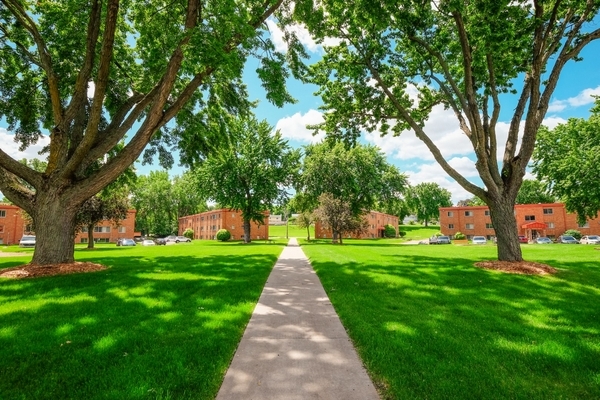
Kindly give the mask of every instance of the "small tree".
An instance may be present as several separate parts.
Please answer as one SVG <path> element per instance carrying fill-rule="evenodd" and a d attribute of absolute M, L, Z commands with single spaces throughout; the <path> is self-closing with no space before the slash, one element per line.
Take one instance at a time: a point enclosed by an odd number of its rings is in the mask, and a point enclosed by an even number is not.
<path fill-rule="evenodd" d="M 84 202 L 77 213 L 76 220 L 76 230 L 86 227 L 88 235 L 88 243 L 87 248 L 90 249 L 94 248 L 94 239 L 93 235 L 95 226 L 102 220 L 111 220 L 115 226 L 119 226 L 121 221 L 127 217 L 127 213 L 129 206 L 127 197 L 115 195 L 105 198 L 99 195 L 96 195 Z M 71 233 L 74 237 L 75 232 Z"/>
<path fill-rule="evenodd" d="M 332 243 L 336 244 L 339 237 L 339 244 L 343 244 L 343 235 L 349 233 L 361 234 L 366 231 L 368 224 L 363 214 L 357 216 L 353 215 L 351 207 L 349 203 L 340 199 L 335 198 L 331 193 L 323 193 L 319 198 L 319 207 L 315 210 L 314 215 L 323 225 L 326 229 L 330 229 L 333 235 L 332 239 Z"/>
<path fill-rule="evenodd" d="M 451 193 L 447 190 L 435 183 L 422 183 L 412 187 L 409 191 L 407 201 L 408 205 L 415 213 L 418 219 L 424 221 L 424 225 L 428 227 L 428 223 L 432 218 L 439 219 L 439 207 L 448 207 L 452 205 L 451 198 Z"/>
<path fill-rule="evenodd" d="M 216 239 L 219 241 L 228 241 L 231 237 L 231 233 L 226 229 L 221 229 L 217 232 L 216 236 Z"/>
<path fill-rule="evenodd" d="M 315 220 L 314 216 L 312 213 L 308 212 L 302 212 L 296 219 L 297 226 L 300 228 L 306 228 L 307 230 L 307 240 L 310 241 L 310 226 L 314 224 Z"/>
<path fill-rule="evenodd" d="M 183 233 L 183 235 L 191 240 L 195 239 L 194 238 L 194 232 L 192 228 L 187 228 Z"/>

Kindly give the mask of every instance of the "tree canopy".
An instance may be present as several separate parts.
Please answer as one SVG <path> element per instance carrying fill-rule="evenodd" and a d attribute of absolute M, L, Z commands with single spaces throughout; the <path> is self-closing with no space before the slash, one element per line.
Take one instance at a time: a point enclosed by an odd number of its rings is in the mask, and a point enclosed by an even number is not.
<path fill-rule="evenodd" d="M 548 203 L 552 203 L 556 201 L 555 197 L 548 193 L 544 183 L 538 180 L 524 179 L 518 194 L 516 198 L 516 204 L 529 204 Z"/>
<path fill-rule="evenodd" d="M 264 214 L 276 200 L 287 196 L 287 190 L 293 186 L 300 164 L 300 151 L 291 149 L 279 131 L 272 133 L 272 127 L 265 121 L 258 121 L 253 116 L 232 121 L 228 134 L 229 143 L 217 152 L 208 157 L 196 171 L 199 190 L 208 198 L 225 207 L 240 210 L 244 225 L 244 242 L 250 242 L 250 222 L 254 221 L 260 224 L 264 223 Z"/>
<path fill-rule="evenodd" d="M 23 149 L 47 134 L 50 142 L 46 149 L 48 164 L 44 171 L 36 171 L 18 162 L 0 148 L 0 189 L 6 197 L 29 213 L 37 223 L 37 243 L 32 263 L 39 265 L 74 261 L 72 237 L 65 233 L 73 230 L 76 209 L 86 200 L 113 181 L 149 147 L 146 160 L 156 155 L 163 164 L 173 163 L 171 148 L 177 146 L 181 151 L 182 161 L 189 164 L 201 158 L 222 140 L 229 114 L 246 114 L 251 107 L 241 77 L 246 59 L 253 54 L 261 61 L 257 71 L 267 93 L 267 99 L 279 106 L 292 99 L 285 89 L 284 56 L 276 52 L 273 43 L 263 35 L 266 19 L 289 1 L 285 0 L 175 0 L 166 4 L 161 1 L 78 0 L 66 1 L 2 0 L 0 11 L 0 116 L 5 119 Z M 125 140 L 125 145 L 106 163 L 90 172 L 90 167 Z"/>
<path fill-rule="evenodd" d="M 598 99 L 588 120 L 575 118 L 570 118 L 566 124 L 560 124 L 552 130 L 542 126 L 538 138 L 538 144 L 533 156 L 533 171 L 539 179 L 544 181 L 551 194 L 561 199 L 565 204 L 567 211 L 577 213 L 579 222 L 584 223 L 587 218 L 597 217 L 600 206 L 600 101 Z"/>
<path fill-rule="evenodd" d="M 410 188 L 407 197 L 407 202 L 409 206 L 415 214 L 418 220 L 423 221 L 426 227 L 431 219 L 439 220 L 439 207 L 448 207 L 452 206 L 451 197 L 451 193 L 447 190 L 435 183 L 421 183 Z"/>
<path fill-rule="evenodd" d="M 488 205 L 498 241 L 498 258 L 507 261 L 522 261 L 522 255 L 517 236 L 517 225 L 512 214 L 516 197 L 536 142 L 537 134 L 566 62 L 578 59 L 582 48 L 600 37 L 600 31 L 592 22 L 600 6 L 597 1 L 564 0 L 502 1 L 493 0 L 421 1 L 340 2 L 336 0 L 324 0 L 317 2 L 307 1 L 296 7 L 294 18 L 305 24 L 317 41 L 337 37 L 338 45 L 326 47 L 322 60 L 309 67 L 306 79 L 319 86 L 318 93 L 323 100 L 324 122 L 314 128 L 325 130 L 330 139 L 353 143 L 366 131 L 397 136 L 408 129 L 414 131 L 446 173 L 468 191 L 483 200 Z M 482 182 L 482 186 L 475 185 L 450 164 L 425 127 L 429 115 L 436 106 L 451 109 L 458 125 L 471 144 L 476 157 L 474 165 Z M 516 101 L 504 148 L 500 147 L 497 131 L 503 93 L 511 93 Z M 515 85 L 516 80 L 523 80 L 519 86 Z"/>

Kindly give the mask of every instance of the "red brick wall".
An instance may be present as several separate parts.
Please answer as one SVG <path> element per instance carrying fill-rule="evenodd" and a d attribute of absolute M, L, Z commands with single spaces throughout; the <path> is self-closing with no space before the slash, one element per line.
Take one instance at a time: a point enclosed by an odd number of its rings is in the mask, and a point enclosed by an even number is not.
<path fill-rule="evenodd" d="M 22 216 L 22 210 L 17 206 L 5 204 L 0 204 L 0 241 L 4 244 L 15 244 L 19 242 L 23 234 L 34 234 L 34 232 L 26 231 L 27 227 Z M 94 232 L 94 238 L 104 238 L 111 242 L 115 242 L 119 238 L 133 238 L 134 232 L 136 210 L 129 210 L 127 218 L 121 222 L 121 227 L 124 232 L 119 232 L 118 228 L 112 225 L 111 221 L 103 221 L 97 226 L 102 226 L 109 227 L 110 232 L 104 233 Z M 76 234 L 75 243 L 81 243 L 83 239 L 87 240 L 87 233 L 80 232 Z"/>
<path fill-rule="evenodd" d="M 387 214 L 376 211 L 371 211 L 364 216 L 369 225 L 366 233 L 360 236 L 352 235 L 350 237 L 359 239 L 372 238 L 377 238 L 382 237 L 384 225 L 391 224 L 396 230 L 396 234 L 398 234 L 399 226 L 399 221 L 397 216 Z M 324 238 L 332 238 L 332 231 L 324 228 L 320 221 L 315 222 L 315 237 L 319 239 Z"/>
<path fill-rule="evenodd" d="M 135 210 L 129 210 L 126 219 L 122 221 L 117 227 L 111 221 L 105 220 L 96 225 L 99 229 L 104 230 L 101 232 L 94 232 L 93 236 L 95 241 L 107 241 L 115 244 L 117 240 L 123 238 L 127 238 L 131 239 L 139 233 L 134 232 L 135 226 L 135 219 L 137 211 Z M 87 243 L 88 235 L 87 231 L 85 230 L 77 233 L 75 239 L 75 243 Z"/>
<path fill-rule="evenodd" d="M 564 204 L 560 203 L 549 203 L 547 204 L 527 204 L 515 206 L 515 216 L 517 223 L 519 235 L 527 235 L 527 229 L 523 226 L 532 222 L 544 222 L 548 227 L 542 230 L 538 230 L 538 236 L 547 236 L 553 238 L 559 236 L 569 229 L 579 230 L 583 235 L 592 234 L 600 234 L 600 219 L 589 219 L 586 227 L 578 226 L 576 215 L 566 212 Z M 486 226 L 491 223 L 488 206 L 473 206 L 471 207 L 446 207 L 440 208 L 440 218 L 441 232 L 446 235 L 453 235 L 459 231 L 470 237 L 480 235 L 490 238 L 495 235 L 494 229 Z M 466 224 L 472 224 L 472 229 L 468 228 Z M 466 216 L 467 211 L 473 216 Z"/>
<path fill-rule="evenodd" d="M 214 240 L 219 229 L 227 229 L 231 234 L 231 240 L 241 240 L 243 237 L 243 222 L 240 210 L 226 209 L 220 209 L 183 217 L 179 219 L 179 235 L 183 235 L 183 232 L 190 227 L 194 232 L 194 239 L 205 240 Z M 251 229 L 250 234 L 252 240 L 261 239 L 267 239 L 269 235 L 269 211 L 265 212 L 264 224 L 260 225 L 251 222 Z"/>

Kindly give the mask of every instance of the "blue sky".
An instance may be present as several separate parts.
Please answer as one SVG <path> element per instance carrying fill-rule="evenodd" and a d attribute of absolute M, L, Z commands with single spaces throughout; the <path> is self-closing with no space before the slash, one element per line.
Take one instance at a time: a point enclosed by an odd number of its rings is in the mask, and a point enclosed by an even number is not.
<path fill-rule="evenodd" d="M 254 113 L 260 119 L 265 119 L 288 139 L 291 145 L 296 147 L 320 140 L 320 137 L 315 137 L 304 127 L 308 124 L 315 124 L 322 120 L 321 113 L 318 109 L 322 100 L 313 94 L 317 88 L 293 80 L 289 82 L 289 91 L 299 101 L 279 109 L 266 101 L 264 92 L 254 71 L 258 66 L 258 60 L 250 59 L 247 65 L 244 77 L 252 100 L 258 100 L 259 104 Z M 581 117 L 586 118 L 593 103 L 592 94 L 600 95 L 600 42 L 596 41 L 587 46 L 582 54 L 584 61 L 576 63 L 571 62 L 565 68 L 555 92 L 544 124 L 553 127 L 571 117 Z M 435 182 L 451 192 L 453 202 L 473 196 L 451 179 L 436 163 L 428 150 L 412 133 L 407 131 L 398 137 L 381 137 L 376 134 L 363 135 L 362 141 L 379 146 L 390 162 L 408 175 L 411 185 L 423 182 Z M 440 107 L 434 109 L 424 129 L 429 133 L 451 165 L 474 183 L 481 184 L 472 162 L 474 156 L 469 142 L 459 129 L 455 117 L 448 111 Z M 0 146 L 16 159 L 40 157 L 37 152 L 48 141 L 42 141 L 23 152 L 18 151 L 18 146 L 13 140 L 4 120 L 0 120 Z M 514 107 L 514 96 L 504 95 L 502 99 L 502 113 L 498 127 L 500 132 L 507 129 Z M 313 59 L 317 59 L 322 52 L 322 47 L 314 43 L 308 34 L 301 28 L 295 29 Z M 272 37 L 276 45 L 284 49 L 280 31 L 269 21 Z M 143 166 L 136 162 L 137 173 L 142 174 L 159 169 L 158 165 Z M 170 172 L 174 176 L 182 172 L 182 167 L 174 167 Z"/>

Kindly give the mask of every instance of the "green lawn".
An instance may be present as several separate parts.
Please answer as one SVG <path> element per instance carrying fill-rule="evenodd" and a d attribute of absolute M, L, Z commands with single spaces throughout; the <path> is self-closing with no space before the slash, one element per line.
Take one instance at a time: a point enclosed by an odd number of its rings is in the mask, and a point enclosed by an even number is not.
<path fill-rule="evenodd" d="M 76 259 L 102 263 L 111 267 L 102 272 L 23 280 L 0 279 L 0 399 L 213 399 L 269 274 L 282 248 L 283 240 L 273 244 L 252 244 L 205 242 L 164 246 L 127 248 L 105 245 L 91 251 L 80 249 L 76 251 Z M 0 258 L 0 269 L 22 264 L 30 259 L 31 250 L 25 250 L 26 257 Z M 5 252 L 18 249 L 8 247 Z"/>
<path fill-rule="evenodd" d="M 274 238 L 286 238 L 286 225 L 269 225 L 269 237 Z M 300 228 L 294 224 L 289 224 L 288 229 L 288 237 L 307 238 L 307 232 L 306 228 Z M 310 236 L 312 240 L 314 237 L 314 225 L 310 227 Z"/>
<path fill-rule="evenodd" d="M 388 242 L 347 240 L 345 246 L 335 246 L 318 241 L 303 246 L 372 377 L 386 399 L 600 399 L 600 251 L 586 245 L 523 245 L 524 257 L 529 260 L 547 263 L 561 270 L 555 276 L 534 276 L 512 275 L 473 268 L 474 261 L 496 258 L 496 246 L 415 246 L 392 244 Z"/>
<path fill-rule="evenodd" d="M 440 231 L 440 226 L 431 226 L 425 227 L 421 225 L 401 225 L 399 229 L 402 231 L 407 232 L 403 239 L 408 241 L 409 240 L 423 240 L 427 239 Z"/>

